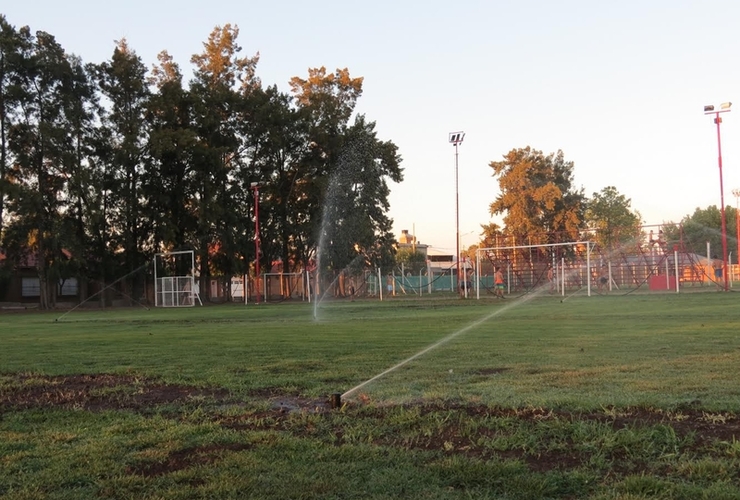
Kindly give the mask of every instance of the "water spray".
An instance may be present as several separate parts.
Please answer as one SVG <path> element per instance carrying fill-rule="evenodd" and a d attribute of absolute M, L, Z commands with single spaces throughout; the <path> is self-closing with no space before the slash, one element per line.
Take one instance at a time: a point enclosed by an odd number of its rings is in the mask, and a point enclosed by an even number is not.
<path fill-rule="evenodd" d="M 431 345 L 379 374 L 352 388 L 340 395 L 340 400 L 348 397 L 367 385 L 398 369 L 434 349 L 446 343 L 493 318 L 518 305 L 529 301 L 543 292 L 533 293 L 522 297 L 521 299 L 511 302 L 464 327 L 448 335 L 437 342 Z"/>

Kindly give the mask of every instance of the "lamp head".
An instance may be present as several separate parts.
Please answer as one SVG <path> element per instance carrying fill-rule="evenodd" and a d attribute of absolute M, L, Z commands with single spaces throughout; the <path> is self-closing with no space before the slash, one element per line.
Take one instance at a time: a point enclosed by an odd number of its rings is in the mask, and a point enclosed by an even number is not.
<path fill-rule="evenodd" d="M 704 108 L 704 112 L 709 112 L 714 111 L 714 105 L 705 105 Z"/>
<path fill-rule="evenodd" d="M 720 109 L 725 110 L 729 110 L 731 107 L 732 103 L 730 102 L 725 102 L 720 105 Z"/>
<path fill-rule="evenodd" d="M 454 145 L 456 145 L 462 143 L 465 135 L 465 133 L 461 131 L 459 132 L 453 132 L 449 134 L 449 142 Z"/>

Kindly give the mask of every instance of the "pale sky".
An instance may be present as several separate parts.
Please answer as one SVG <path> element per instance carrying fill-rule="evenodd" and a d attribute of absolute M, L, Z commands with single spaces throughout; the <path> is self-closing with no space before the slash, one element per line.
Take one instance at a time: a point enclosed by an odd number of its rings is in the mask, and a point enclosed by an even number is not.
<path fill-rule="evenodd" d="M 363 93 L 356 110 L 377 123 L 378 138 L 395 142 L 403 159 L 405 182 L 391 185 L 391 211 L 397 238 L 403 228 L 415 233 L 420 242 L 455 252 L 455 150 L 448 142 L 448 132 L 463 131 L 467 134 L 459 150 L 459 211 L 462 248 L 477 242 L 481 224 L 501 221 L 489 215 L 489 206 L 499 192 L 489 164 L 514 148 L 530 146 L 547 154 L 562 149 L 566 160 L 574 162 L 575 187 L 583 187 L 588 196 L 611 184 L 630 199 L 647 225 L 679 220 L 697 208 L 720 204 L 717 134 L 711 117 L 703 115 L 703 105 L 736 100 L 737 110 L 724 114 L 721 130 L 725 205 L 737 205 L 731 189 L 740 187 L 740 36 L 740 2 L 734 0 L 515 1 L 323 1 L 151 1 L 131 0 L 124 2 L 38 0 L 7 3 L 0 10 L 12 25 L 50 32 L 67 51 L 78 55 L 85 61 L 98 63 L 111 58 L 115 40 L 125 37 L 147 66 L 154 64 L 158 52 L 166 48 L 188 75 L 190 55 L 202 52 L 202 44 L 216 25 L 239 25 L 243 55 L 261 54 L 257 72 L 264 85 L 276 85 L 287 93 L 291 76 L 307 77 L 309 68 L 324 66 L 329 70 L 347 67 L 353 77 L 364 77 Z"/>

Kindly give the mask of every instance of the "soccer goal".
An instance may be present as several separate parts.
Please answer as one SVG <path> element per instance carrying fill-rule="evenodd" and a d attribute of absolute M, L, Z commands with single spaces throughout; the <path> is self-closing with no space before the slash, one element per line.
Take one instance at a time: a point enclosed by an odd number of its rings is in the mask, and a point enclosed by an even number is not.
<path fill-rule="evenodd" d="M 202 304 L 195 280 L 195 264 L 194 251 L 161 252 L 156 254 L 153 261 L 155 292 L 155 307 L 194 307 L 196 299 L 201 306 Z"/>
<path fill-rule="evenodd" d="M 494 286 L 494 274 L 497 268 L 501 270 L 504 277 L 507 293 L 529 293 L 547 287 L 551 293 L 565 295 L 566 290 L 585 289 L 587 295 L 591 296 L 591 286 L 595 271 L 592 259 L 594 243 L 587 241 L 578 241 L 539 245 L 522 245 L 480 248 L 476 252 L 476 264 L 477 298 L 480 299 L 481 288 L 491 290 Z"/>

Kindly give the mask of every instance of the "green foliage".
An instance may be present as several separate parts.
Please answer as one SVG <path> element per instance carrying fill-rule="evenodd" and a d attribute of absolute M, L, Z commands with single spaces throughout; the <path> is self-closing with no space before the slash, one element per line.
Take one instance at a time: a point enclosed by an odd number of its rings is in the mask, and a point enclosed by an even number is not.
<path fill-rule="evenodd" d="M 307 80 L 295 77 L 290 83 L 293 94 L 279 92 L 275 86 L 263 88 L 256 71 L 260 56 L 240 57 L 239 28 L 228 24 L 213 29 L 199 54 L 192 55 L 193 79 L 185 86 L 180 68 L 166 51 L 159 54 L 158 63 L 150 72 L 125 40 L 118 41 L 109 61 L 84 65 L 80 59 L 70 55 L 46 32 L 31 33 L 28 27 L 17 30 L 0 15 L 0 244 L 12 263 L 34 256 L 42 288 L 41 307 L 53 306 L 56 278 L 71 277 L 108 284 L 144 266 L 155 252 L 195 249 L 202 279 L 214 274 L 227 277 L 247 272 L 257 257 L 265 270 L 279 259 L 285 272 L 303 269 L 316 255 L 319 239 L 331 233 L 325 271 L 341 269 L 354 262 L 388 267 L 393 260 L 392 222 L 388 217 L 389 182 L 402 182 L 401 158 L 394 143 L 378 139 L 374 124 L 361 115 L 350 121 L 362 91 L 362 78 L 352 78 L 346 68 L 329 74 L 324 68 L 310 70 Z M 255 255 L 255 194 L 250 185 L 260 184 L 260 256 Z M 143 281 L 127 278 L 128 295 L 141 297 Z M 324 224 L 326 204 L 336 203 L 332 217 Z M 207 297 L 210 286 L 200 291 Z"/>
<path fill-rule="evenodd" d="M 663 224 L 664 237 L 670 245 L 679 244 L 688 251 L 700 255 L 706 255 L 708 241 L 710 245 L 712 255 L 722 259 L 722 227 L 721 211 L 718 206 L 713 205 L 704 209 L 696 208 L 693 214 L 687 215 L 677 224 L 672 222 Z M 736 223 L 737 212 L 734 207 L 726 206 L 725 212 L 728 249 L 728 253 L 733 251 L 738 237 Z"/>
<path fill-rule="evenodd" d="M 420 271 L 425 270 L 427 266 L 426 259 L 423 253 L 421 252 L 406 248 L 397 250 L 395 258 L 397 267 L 403 266 L 406 271 L 414 275 L 418 275 Z"/>
<path fill-rule="evenodd" d="M 633 212 L 630 207 L 632 201 L 624 195 L 619 193 L 615 187 L 609 186 L 594 194 L 587 204 L 585 219 L 589 228 L 595 230 L 594 239 L 605 249 L 611 249 L 621 245 L 634 245 L 641 236 L 641 218 L 639 212 Z"/>

